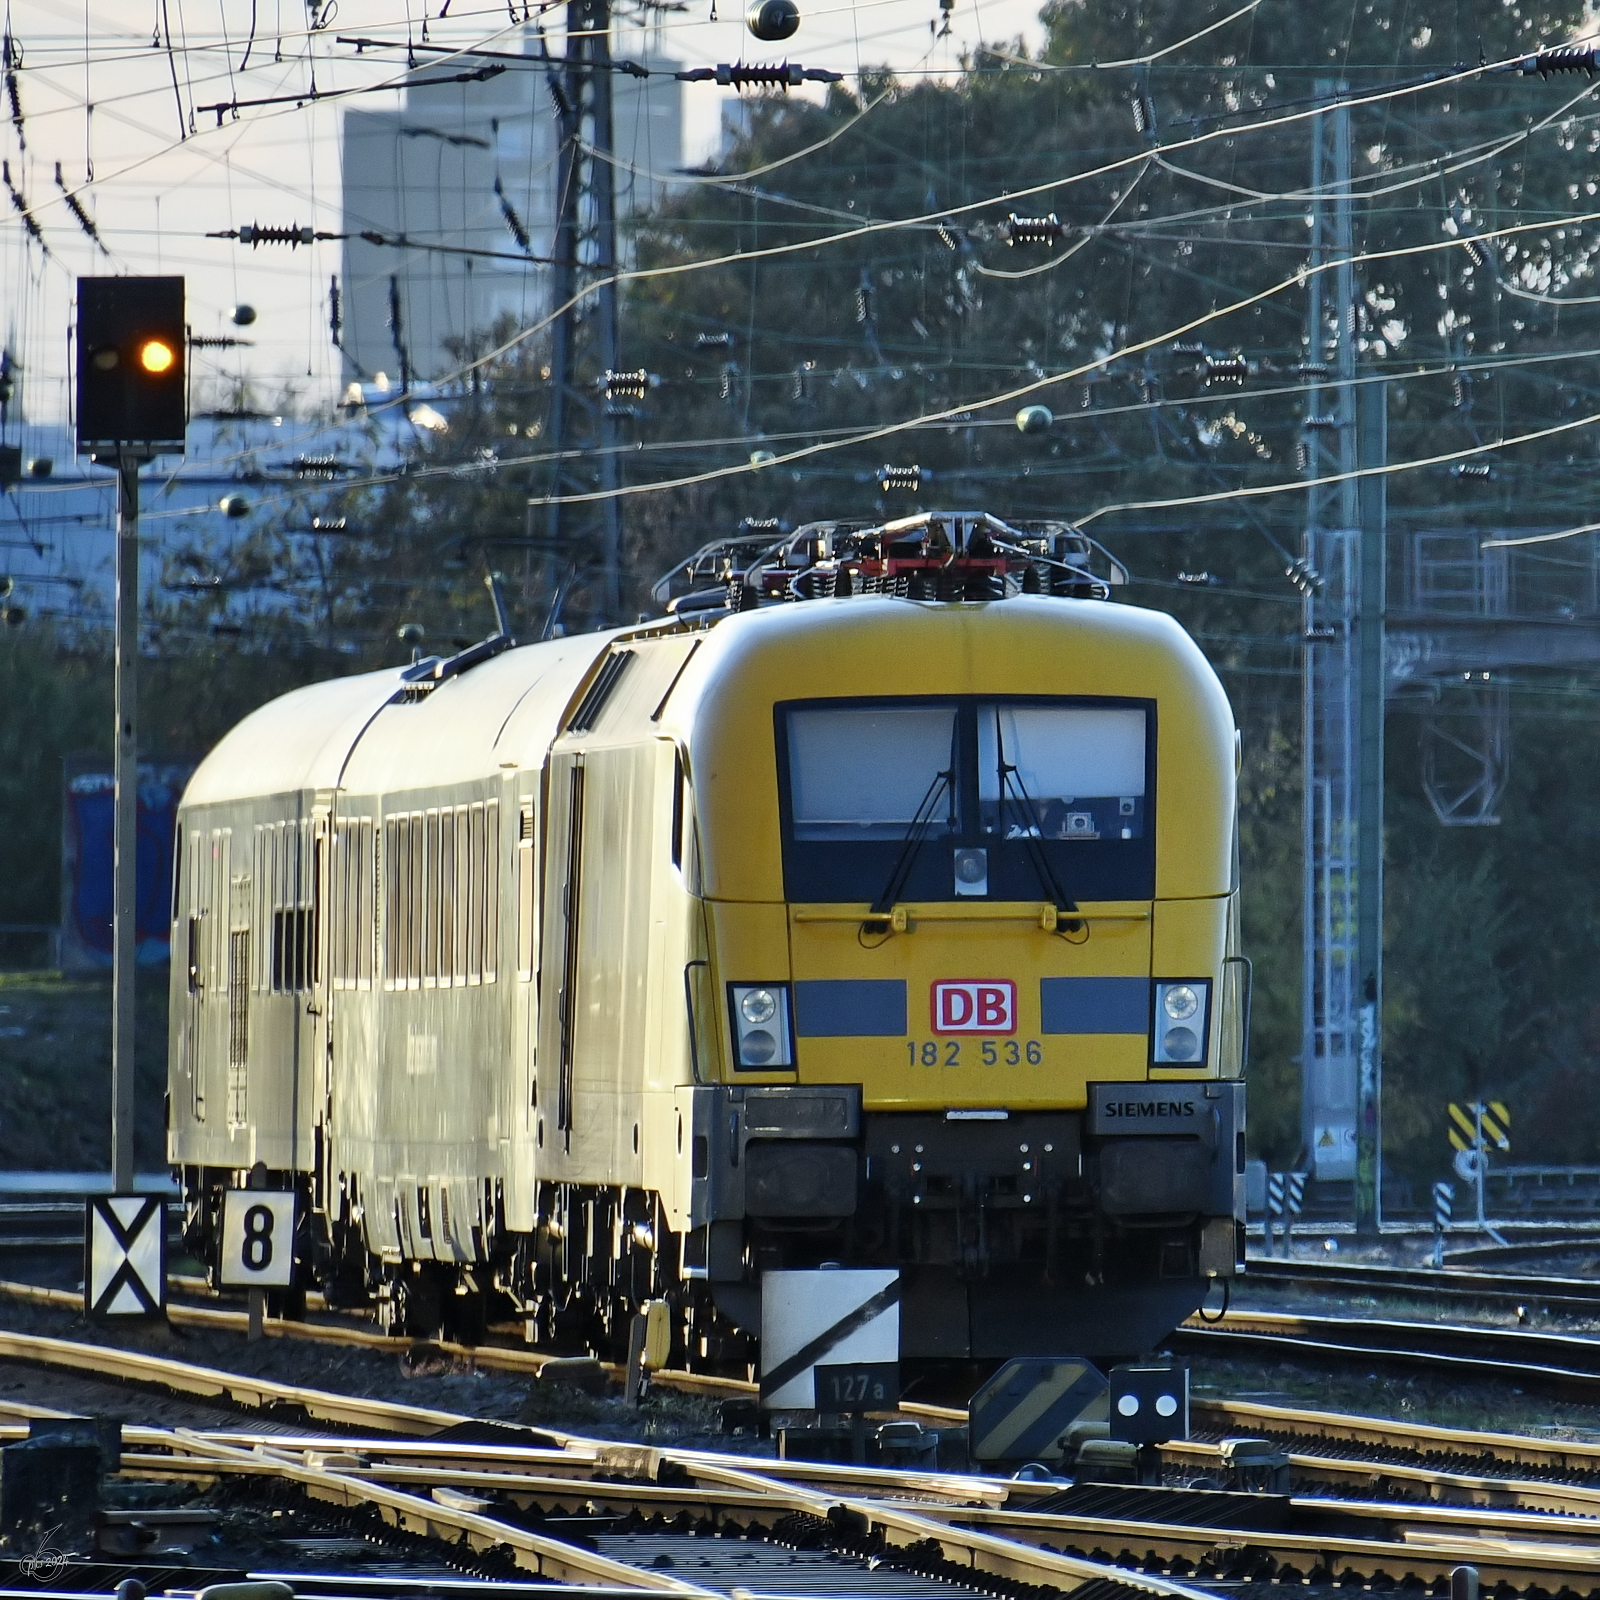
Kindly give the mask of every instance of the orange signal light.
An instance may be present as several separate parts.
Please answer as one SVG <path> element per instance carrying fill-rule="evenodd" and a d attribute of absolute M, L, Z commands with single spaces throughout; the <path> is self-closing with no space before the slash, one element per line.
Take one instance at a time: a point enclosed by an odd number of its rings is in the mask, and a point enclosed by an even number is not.
<path fill-rule="evenodd" d="M 172 369 L 176 359 L 175 353 L 171 346 L 162 340 L 152 338 L 143 343 L 139 350 L 139 364 L 146 372 L 157 375 L 165 373 Z"/>

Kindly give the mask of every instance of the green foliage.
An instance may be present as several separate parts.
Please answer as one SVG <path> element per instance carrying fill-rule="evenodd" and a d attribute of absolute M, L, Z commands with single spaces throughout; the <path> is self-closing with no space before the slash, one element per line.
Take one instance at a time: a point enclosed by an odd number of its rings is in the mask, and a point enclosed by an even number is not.
<path fill-rule="evenodd" d="M 0 878 L 0 922 L 47 923 L 56 921 L 60 900 L 60 851 L 62 820 L 63 758 L 76 753 L 99 753 L 109 759 L 112 727 L 111 663 L 107 654 L 61 648 L 50 631 L 32 625 L 0 630 Z"/>

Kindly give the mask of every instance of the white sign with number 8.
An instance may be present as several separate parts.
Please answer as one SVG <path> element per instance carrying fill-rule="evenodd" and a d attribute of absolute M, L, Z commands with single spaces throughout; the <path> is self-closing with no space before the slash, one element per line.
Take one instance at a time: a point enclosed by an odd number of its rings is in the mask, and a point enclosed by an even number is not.
<path fill-rule="evenodd" d="M 222 1238 L 221 1282 L 226 1287 L 287 1288 L 292 1282 L 294 1259 L 295 1194 L 257 1190 L 227 1190 L 224 1199 Z"/>

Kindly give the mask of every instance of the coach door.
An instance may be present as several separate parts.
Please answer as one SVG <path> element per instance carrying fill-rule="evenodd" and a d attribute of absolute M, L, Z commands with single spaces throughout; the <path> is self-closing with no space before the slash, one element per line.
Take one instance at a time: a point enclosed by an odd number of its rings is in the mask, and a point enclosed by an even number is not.
<path fill-rule="evenodd" d="M 326 1203 L 327 1122 L 332 1054 L 332 943 L 330 925 L 332 898 L 331 795 L 319 795 L 312 819 L 311 858 L 311 923 L 307 980 L 310 991 L 301 1015 L 307 1072 L 300 1126 L 309 1126 L 312 1141 L 311 1160 L 315 1203 L 320 1210 Z"/>
<path fill-rule="evenodd" d="M 580 926 L 586 773 L 582 753 L 563 753 L 551 757 L 546 862 L 545 935 L 542 941 L 536 1144 L 546 1157 L 565 1155 L 571 1148 L 574 1119 L 574 1087 L 582 930 Z"/>

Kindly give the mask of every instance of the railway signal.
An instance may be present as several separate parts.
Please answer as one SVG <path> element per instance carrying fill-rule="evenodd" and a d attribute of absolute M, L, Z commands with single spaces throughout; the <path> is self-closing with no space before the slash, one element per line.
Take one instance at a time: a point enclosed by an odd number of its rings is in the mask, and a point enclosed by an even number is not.
<path fill-rule="evenodd" d="M 185 280 L 180 277 L 81 278 L 78 287 L 76 415 L 79 451 L 106 460 L 132 452 L 137 459 L 183 450 L 187 418 Z"/>
<path fill-rule="evenodd" d="M 1189 1370 L 1186 1364 L 1168 1361 L 1116 1365 L 1109 1373 L 1109 1417 L 1111 1438 L 1134 1444 L 1155 1444 L 1189 1437 Z"/>
<path fill-rule="evenodd" d="M 134 1171 L 134 1063 L 137 793 L 138 531 L 138 468 L 154 454 L 183 452 L 187 419 L 185 280 L 180 277 L 79 278 L 76 338 L 76 409 L 78 450 L 97 462 L 114 466 L 118 475 L 115 572 L 115 791 L 113 923 L 112 1168 L 113 1202 L 130 1197 Z"/>

